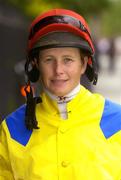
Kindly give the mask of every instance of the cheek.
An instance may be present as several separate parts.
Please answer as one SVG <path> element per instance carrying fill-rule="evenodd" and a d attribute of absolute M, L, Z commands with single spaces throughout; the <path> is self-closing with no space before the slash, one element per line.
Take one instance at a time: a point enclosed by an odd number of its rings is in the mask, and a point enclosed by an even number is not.
<path fill-rule="evenodd" d="M 39 66 L 40 74 L 40 79 L 44 81 L 44 82 L 49 80 L 49 79 L 52 75 L 51 69 L 47 67 L 43 66 Z"/>
<path fill-rule="evenodd" d="M 82 64 L 78 63 L 80 64 L 73 66 L 70 72 L 70 73 L 74 74 L 78 76 L 80 76 L 83 72 L 84 71 L 83 68 Z"/>
<path fill-rule="evenodd" d="M 80 75 L 84 74 L 86 69 L 87 63 L 85 62 L 80 65 L 80 69 L 79 72 L 80 70 Z"/>
<path fill-rule="evenodd" d="M 44 72 L 46 75 L 46 73 L 51 71 L 52 69 L 51 65 L 46 64 L 42 63 L 40 63 L 39 66 L 40 73 L 41 71 L 44 75 Z"/>

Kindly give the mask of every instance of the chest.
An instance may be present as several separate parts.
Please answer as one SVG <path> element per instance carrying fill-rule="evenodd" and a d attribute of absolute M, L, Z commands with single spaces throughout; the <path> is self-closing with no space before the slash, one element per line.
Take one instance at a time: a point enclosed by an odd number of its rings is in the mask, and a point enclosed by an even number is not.
<path fill-rule="evenodd" d="M 31 177 L 37 179 L 44 179 L 42 180 L 51 179 L 55 180 L 60 176 L 60 180 L 73 179 L 79 180 L 82 179 L 88 180 L 89 179 L 95 179 L 100 176 L 100 180 L 105 180 L 106 178 L 110 180 L 116 179 L 120 173 L 121 165 L 121 159 L 120 150 L 121 148 L 120 143 L 113 143 L 105 139 L 101 130 L 97 123 L 92 123 L 88 125 L 76 125 L 70 128 L 63 125 L 57 128 L 49 125 L 43 125 L 41 129 L 37 131 L 32 134 L 28 143 L 26 146 L 17 147 L 17 144 L 13 144 L 13 147 L 11 147 L 11 152 L 10 154 L 13 167 L 17 174 L 17 176 L 26 177 L 26 179 Z"/>

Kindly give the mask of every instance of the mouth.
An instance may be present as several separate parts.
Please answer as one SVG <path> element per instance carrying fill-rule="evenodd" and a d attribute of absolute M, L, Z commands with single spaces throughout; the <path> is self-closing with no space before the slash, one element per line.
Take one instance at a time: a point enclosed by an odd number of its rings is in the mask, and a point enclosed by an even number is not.
<path fill-rule="evenodd" d="M 55 79 L 50 81 L 52 82 L 52 83 L 57 85 L 61 85 L 67 82 L 69 80 L 65 79 Z"/>

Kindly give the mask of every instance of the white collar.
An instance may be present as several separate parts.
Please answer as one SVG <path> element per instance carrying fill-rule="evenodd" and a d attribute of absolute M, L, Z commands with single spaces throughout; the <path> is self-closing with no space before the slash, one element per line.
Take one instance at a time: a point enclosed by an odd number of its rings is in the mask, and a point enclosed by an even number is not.
<path fill-rule="evenodd" d="M 64 96 L 58 96 L 54 95 L 46 89 L 44 87 L 44 92 L 45 90 L 46 94 L 48 94 L 50 98 L 57 101 L 57 103 L 60 103 L 58 104 L 63 103 L 64 103 L 69 101 L 73 99 L 80 90 L 81 87 L 79 83 L 71 92 Z"/>

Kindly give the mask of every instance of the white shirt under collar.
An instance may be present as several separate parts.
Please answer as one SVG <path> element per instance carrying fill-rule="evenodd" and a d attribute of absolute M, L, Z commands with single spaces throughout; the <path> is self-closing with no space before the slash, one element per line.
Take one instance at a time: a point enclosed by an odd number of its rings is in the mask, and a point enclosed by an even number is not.
<path fill-rule="evenodd" d="M 63 119 L 67 119 L 68 115 L 67 110 L 67 105 L 66 107 L 67 103 L 68 102 L 74 98 L 80 90 L 80 84 L 78 84 L 70 93 L 64 96 L 56 96 L 51 93 L 46 89 L 43 90 L 48 94 L 50 98 L 57 101 L 59 110 L 60 112 L 60 114 Z"/>

